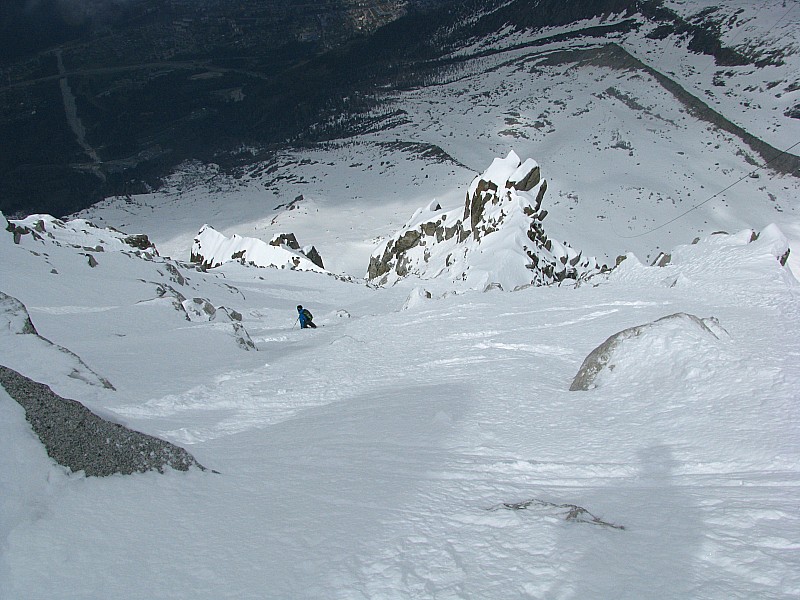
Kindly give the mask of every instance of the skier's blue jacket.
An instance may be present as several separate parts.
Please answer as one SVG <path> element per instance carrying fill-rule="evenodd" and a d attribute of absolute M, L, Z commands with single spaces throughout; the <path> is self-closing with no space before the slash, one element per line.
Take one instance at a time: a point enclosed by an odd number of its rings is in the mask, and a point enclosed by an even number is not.
<path fill-rule="evenodd" d="M 298 306 L 297 308 L 299 315 L 300 328 L 306 328 L 310 320 L 308 316 L 310 313 L 301 306 Z"/>

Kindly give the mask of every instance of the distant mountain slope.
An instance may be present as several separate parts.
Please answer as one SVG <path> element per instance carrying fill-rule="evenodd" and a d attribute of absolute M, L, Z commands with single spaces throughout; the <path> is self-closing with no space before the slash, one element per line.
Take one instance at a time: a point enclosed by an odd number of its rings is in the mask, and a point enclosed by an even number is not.
<path fill-rule="evenodd" d="M 559 2 L 552 0 L 516 0 L 509 2 L 416 2 L 401 10 L 401 3 L 334 3 L 294 10 L 287 3 L 230 5 L 211 1 L 196 8 L 201 18 L 192 19 L 184 3 L 147 1 L 137 5 L 143 13 L 80 44 L 71 44 L 5 65 L 2 71 L 0 136 L 18 141 L 0 154 L 0 208 L 8 213 L 49 212 L 60 215 L 85 207 L 106 195 L 139 193 L 159 187 L 163 178 L 188 158 L 217 163 L 228 171 L 268 158 L 278 149 L 394 128 L 407 122 L 406 108 L 385 102 L 387 93 L 445 85 L 533 50 L 573 50 L 614 43 L 675 88 L 706 105 L 754 139 L 777 150 L 755 151 L 765 161 L 800 138 L 797 13 L 773 0 L 757 5 L 739 0 L 692 3 L 622 0 Z M 795 173 L 792 158 L 783 172 Z M 442 146 L 442 139 L 425 140 Z M 369 35 L 364 33 L 389 21 Z"/>

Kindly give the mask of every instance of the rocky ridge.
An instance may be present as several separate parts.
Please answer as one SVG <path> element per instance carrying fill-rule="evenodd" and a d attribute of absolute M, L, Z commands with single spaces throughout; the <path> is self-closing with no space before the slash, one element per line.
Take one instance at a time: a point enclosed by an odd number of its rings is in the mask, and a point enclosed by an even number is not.
<path fill-rule="evenodd" d="M 467 191 L 463 208 L 446 210 L 435 200 L 415 213 L 406 226 L 381 245 L 371 256 L 367 275 L 368 279 L 380 285 L 392 284 L 411 274 L 424 279 L 445 278 L 470 288 L 513 290 L 581 279 L 608 269 L 593 257 L 587 257 L 567 243 L 558 242 L 546 234 L 543 222 L 549 211 L 541 207 L 548 183 L 542 178 L 539 165 L 531 158 L 523 162 L 512 150 L 506 158 L 496 158 L 484 173 L 473 180 Z"/>
<path fill-rule="evenodd" d="M 130 235 L 112 228 L 101 228 L 84 219 L 62 220 L 49 215 L 37 214 L 21 220 L 8 219 L 0 212 L 0 226 L 10 234 L 14 244 L 27 251 L 53 276 L 70 276 L 61 272 L 62 266 L 58 266 L 52 253 L 64 251 L 66 255 L 71 255 L 70 262 L 82 262 L 91 269 L 104 272 L 96 274 L 98 278 L 119 274 L 120 263 L 113 257 L 122 255 L 137 262 L 138 282 L 150 288 L 150 292 L 143 292 L 144 302 L 169 305 L 181 318 L 194 323 L 223 323 L 229 325 L 231 334 L 238 347 L 244 350 L 256 350 L 256 346 L 242 322 L 242 314 L 229 306 L 214 303 L 207 296 L 211 289 L 204 285 L 199 287 L 185 271 L 197 271 L 199 267 L 159 256 L 158 250 L 145 233 Z M 33 334 L 14 339 L 14 343 L 47 347 L 51 370 L 62 370 L 70 377 L 113 389 L 110 383 L 87 366 L 79 356 L 39 335 L 24 304 L 17 298 L 0 289 L 0 336 L 4 332 L 3 323 L 7 322 L 7 330 L 12 334 Z M 235 287 L 222 285 L 226 296 L 242 294 Z M 0 352 L 0 359 L 7 360 L 5 353 Z M 5 236 L 6 243 L 12 243 Z"/>
<path fill-rule="evenodd" d="M 261 267 L 272 267 L 321 272 L 325 272 L 322 259 L 314 246 L 301 247 L 293 233 L 277 235 L 269 242 L 254 238 L 240 236 L 236 234 L 229 238 L 205 223 L 194 239 L 191 252 L 191 262 L 198 264 L 205 269 L 215 268 L 227 262 L 238 261 L 245 265 Z"/>

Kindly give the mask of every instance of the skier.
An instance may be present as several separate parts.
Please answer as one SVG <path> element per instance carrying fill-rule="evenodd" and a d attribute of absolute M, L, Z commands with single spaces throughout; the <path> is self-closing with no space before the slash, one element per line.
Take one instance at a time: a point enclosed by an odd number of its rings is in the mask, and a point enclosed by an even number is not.
<path fill-rule="evenodd" d="M 313 322 L 313 315 L 306 309 L 304 309 L 302 305 L 297 305 L 297 309 L 299 316 L 300 325 L 301 329 L 309 327 L 312 328 L 316 328 L 316 326 Z"/>

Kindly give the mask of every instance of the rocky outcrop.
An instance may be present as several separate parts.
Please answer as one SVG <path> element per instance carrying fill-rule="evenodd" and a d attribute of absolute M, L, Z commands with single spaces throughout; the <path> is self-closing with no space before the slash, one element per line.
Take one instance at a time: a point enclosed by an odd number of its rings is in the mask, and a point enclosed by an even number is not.
<path fill-rule="evenodd" d="M 166 467 L 185 472 L 193 466 L 206 470 L 186 450 L 161 439 L 138 432 L 101 418 L 76 401 L 63 398 L 53 392 L 48 386 L 34 381 L 7 367 L 0 365 L 0 383 L 9 395 L 24 408 L 27 421 L 43 444 L 49 456 L 59 464 L 75 472 L 83 471 L 87 476 L 106 476 L 116 474 L 129 474 L 154 470 L 164 473 Z"/>
<path fill-rule="evenodd" d="M 269 243 L 270 245 L 275 246 L 287 246 L 291 249 L 296 250 L 300 250 L 300 246 L 295 236 L 292 232 L 287 234 L 280 234 L 274 237 Z"/>
<path fill-rule="evenodd" d="M 208 299 L 195 297 L 191 299 L 185 299 L 180 303 L 186 315 L 187 320 L 194 322 L 228 321 L 231 324 L 233 335 L 238 346 L 245 350 L 257 350 L 255 344 L 243 324 L 241 323 L 242 317 L 241 313 L 223 306 L 217 308 Z"/>
<path fill-rule="evenodd" d="M 34 237 L 39 237 L 34 233 L 32 229 L 26 226 L 17 225 L 17 224 L 11 221 L 6 221 L 6 225 L 5 229 L 12 234 L 13 238 L 15 244 L 21 244 L 22 236 L 30 234 L 34 234 Z"/>
<path fill-rule="evenodd" d="M 225 306 L 215 307 L 213 303 L 208 299 L 200 297 L 187 298 L 180 292 L 170 285 L 162 284 L 157 287 L 158 298 L 170 300 L 172 307 L 188 321 L 196 323 L 211 322 L 230 323 L 232 335 L 237 345 L 244 350 L 257 351 L 257 347 L 242 322 L 243 317 L 241 313 Z"/>
<path fill-rule="evenodd" d="M 531 159 L 522 162 L 513 151 L 504 159 L 496 159 L 485 173 L 474 179 L 467 192 L 463 207 L 445 211 L 436 200 L 416 212 L 407 225 L 388 240 L 371 255 L 366 277 L 380 285 L 390 284 L 411 274 L 424 279 L 449 278 L 451 282 L 473 288 L 514 290 L 533 285 L 546 285 L 570 279 L 575 280 L 605 270 L 593 257 L 585 257 L 566 243 L 558 242 L 547 235 L 542 224 L 548 212 L 541 208 L 548 183 L 542 179 L 539 165 Z"/>
<path fill-rule="evenodd" d="M 487 509 L 491 511 L 506 510 L 518 511 L 527 510 L 540 513 L 544 516 L 554 516 L 562 519 L 568 521 L 580 523 L 585 523 L 618 530 L 626 530 L 625 526 L 606 521 L 595 515 L 583 507 L 573 504 L 561 504 L 534 498 L 523 502 L 507 503 L 502 503 Z"/>
<path fill-rule="evenodd" d="M 315 247 L 313 245 L 303 248 L 301 251 L 304 255 L 316 265 L 322 269 L 325 269 L 324 264 L 321 256 Z"/>
<path fill-rule="evenodd" d="M 276 236 L 270 241 L 270 245 L 278 247 L 284 246 L 299 252 L 305 256 L 323 270 L 324 266 L 322 258 L 316 248 L 312 245 L 301 248 L 294 233 L 284 233 Z M 299 199 L 303 199 L 301 195 Z"/>
<path fill-rule="evenodd" d="M 155 245 L 151 242 L 146 234 L 135 234 L 123 238 L 123 241 L 128 245 L 136 249 L 144 251 L 151 251 L 154 255 L 158 255 Z"/>
<path fill-rule="evenodd" d="M 5 228 L 13 235 L 15 244 L 20 244 L 29 234 L 32 240 L 39 241 L 45 240 L 57 246 L 74 248 L 93 253 L 112 251 L 130 253 L 149 259 L 159 256 L 157 249 L 145 234 L 128 235 L 113 228 L 101 228 L 84 219 L 64 220 L 42 213 L 18 220 L 8 220 Z M 97 260 L 90 255 L 86 255 L 90 266 L 97 266 Z"/>

